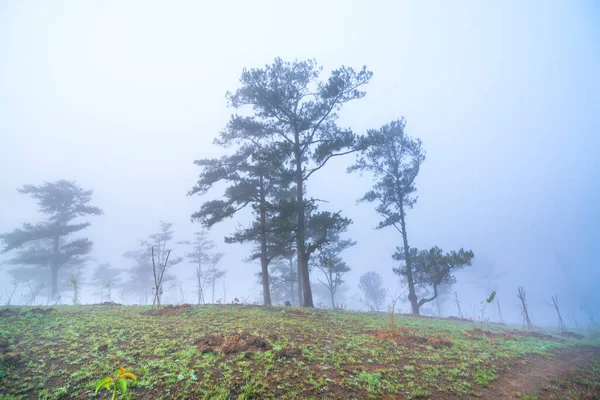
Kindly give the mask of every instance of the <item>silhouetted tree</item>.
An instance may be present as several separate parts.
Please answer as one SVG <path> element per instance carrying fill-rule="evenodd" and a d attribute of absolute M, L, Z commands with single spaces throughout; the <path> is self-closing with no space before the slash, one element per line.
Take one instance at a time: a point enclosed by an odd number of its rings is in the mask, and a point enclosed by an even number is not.
<path fill-rule="evenodd" d="M 194 241 L 182 241 L 177 243 L 180 244 L 192 246 L 192 251 L 185 254 L 191 264 L 195 265 L 195 277 L 197 284 L 197 304 L 205 304 L 204 293 L 204 287 L 209 273 L 209 269 L 214 256 L 211 251 L 215 248 L 214 242 L 208 238 L 208 233 L 205 231 L 194 232 L 195 237 Z"/>
<path fill-rule="evenodd" d="M 494 261 L 484 256 L 485 257 L 478 256 L 474 263 L 474 268 L 469 275 L 469 282 L 483 289 L 484 293 L 489 293 L 496 292 L 495 300 L 498 318 L 498 322 L 503 323 L 503 318 L 499 302 L 499 296 L 498 294 L 500 287 L 501 280 L 507 275 L 507 271 L 500 271 L 497 267 Z"/>
<path fill-rule="evenodd" d="M 215 301 L 214 299 L 215 293 L 215 286 L 217 281 L 222 278 L 226 274 L 227 270 L 222 270 L 217 267 L 220 261 L 224 255 L 224 253 L 217 253 L 212 255 L 209 262 L 209 266 L 206 277 L 206 282 L 211 285 L 212 289 L 212 299 L 211 301 L 214 305 Z"/>
<path fill-rule="evenodd" d="M 520 302 L 521 310 L 523 318 L 523 327 L 527 327 L 528 331 L 533 331 L 533 326 L 530 319 L 528 310 L 528 306 L 526 298 L 526 294 L 525 289 L 521 286 L 518 287 L 518 292 L 517 297 L 519 298 Z"/>
<path fill-rule="evenodd" d="M 297 300 L 298 296 L 297 286 L 298 280 L 297 265 L 294 251 L 290 251 L 285 255 L 274 259 L 269 265 L 269 276 L 270 288 L 273 304 L 279 303 L 283 304 L 285 301 L 289 301 L 291 305 L 299 305 Z M 259 283 L 262 282 L 261 272 L 256 274 Z"/>
<path fill-rule="evenodd" d="M 351 270 L 350 266 L 340 257 L 341 253 L 352 246 L 356 245 L 355 241 L 347 239 L 341 239 L 338 233 L 334 233 L 327 243 L 322 246 L 319 252 L 319 255 L 314 265 L 318 269 L 323 272 L 326 281 L 319 280 L 329 291 L 332 309 L 336 307 L 335 299 L 335 295 L 338 288 L 344 281 L 342 279 L 343 275 Z"/>
<path fill-rule="evenodd" d="M 160 231 L 149 236 L 147 240 L 140 241 L 140 249 L 125 253 L 124 256 L 135 260 L 135 265 L 128 270 L 130 278 L 126 285 L 129 288 L 140 293 L 140 298 L 146 305 L 149 293 L 148 290 L 153 290 L 155 284 L 153 272 L 152 257 L 152 248 L 154 248 L 155 265 L 165 266 L 165 272 L 173 266 L 180 263 L 184 258 L 178 257 L 169 257 L 167 263 L 167 255 L 171 249 L 169 245 L 173 238 L 172 223 L 164 222 L 160 221 Z M 165 273 L 158 291 L 160 297 L 162 295 L 164 283 L 176 279 L 172 274 Z M 156 293 L 152 293 L 153 297 Z"/>
<path fill-rule="evenodd" d="M 438 295 L 435 301 L 436 311 L 438 317 L 442 317 L 443 312 L 442 311 L 442 307 L 444 303 L 448 301 L 451 297 L 453 284 L 440 284 L 438 287 Z"/>
<path fill-rule="evenodd" d="M 358 155 L 356 163 L 347 170 L 350 171 L 370 172 L 375 177 L 375 183 L 372 190 L 366 193 L 359 201 L 364 202 L 377 202 L 376 211 L 384 218 L 375 228 L 380 229 L 392 226 L 402 235 L 403 246 L 397 248 L 398 252 L 403 253 L 406 264 L 404 269 L 409 291 L 408 297 L 411 304 L 412 314 L 419 314 L 419 307 L 415 290 L 415 282 L 406 225 L 406 212 L 413 207 L 417 200 L 414 194 L 416 190 L 415 181 L 425 157 L 425 152 L 421 149 L 421 140 L 410 137 L 404 133 L 405 121 L 402 119 L 383 126 L 378 130 L 368 130 L 367 141 L 370 145 Z"/>
<path fill-rule="evenodd" d="M 264 305 L 271 305 L 269 285 L 268 265 L 270 260 L 268 255 L 269 213 L 273 211 L 274 205 L 273 200 L 277 193 L 289 186 L 290 178 L 286 176 L 280 152 L 270 145 L 259 124 L 239 126 L 232 121 L 216 140 L 215 144 L 228 148 L 235 144 L 238 148 L 234 154 L 216 159 L 195 160 L 195 164 L 202 168 L 199 179 L 188 195 L 205 195 L 217 182 L 225 182 L 228 186 L 222 199 L 209 201 L 202 204 L 201 209 L 192 215 L 192 220 L 200 221 L 207 228 L 232 216 L 248 206 L 252 207 L 256 220 L 250 227 L 241 229 L 228 241 L 242 243 L 248 241 L 258 244 L 257 256 L 260 261 L 263 282 Z"/>
<path fill-rule="evenodd" d="M 321 69 L 314 60 L 285 62 L 278 58 L 270 65 L 256 69 L 244 70 L 240 79 L 241 87 L 234 93 L 227 93 L 230 104 L 236 108 L 251 106 L 253 110 L 252 117 L 233 116 L 229 125 L 235 131 L 253 131 L 258 136 L 270 140 L 291 173 L 296 192 L 295 205 L 295 227 L 296 251 L 300 273 L 300 280 L 303 291 L 303 306 L 314 307 L 313 302 L 308 268 L 306 235 L 307 227 L 306 214 L 307 210 L 306 189 L 305 182 L 316 172 L 322 168 L 331 158 L 351 153 L 357 145 L 357 137 L 351 130 L 340 128 L 336 123 L 337 113 L 345 103 L 363 97 L 365 93 L 358 89 L 370 80 L 372 73 L 364 68 L 358 72 L 344 66 L 333 71 L 327 81 L 318 81 Z"/>
<path fill-rule="evenodd" d="M 474 255 L 472 251 L 461 249 L 458 252 L 454 251 L 444 254 L 442 250 L 437 247 L 430 248 L 432 249 L 419 251 L 415 248 L 410 249 L 410 257 L 412 264 L 412 276 L 415 286 L 428 287 L 433 287 L 433 293 L 431 297 L 427 298 L 424 297 L 417 301 L 417 309 L 415 314 L 419 314 L 419 308 L 425 304 L 436 299 L 438 295 L 438 289 L 441 284 L 450 285 L 456 283 L 455 272 L 471 264 Z M 394 268 L 394 272 L 404 277 L 408 277 L 408 269 L 404 252 L 399 251 L 394 255 L 394 259 L 404 261 L 404 265 L 398 268 Z"/>
<path fill-rule="evenodd" d="M 364 302 L 369 306 L 376 311 L 379 311 L 387 295 L 387 289 L 384 288 L 382 279 L 379 273 L 371 271 L 360 276 L 359 289 L 362 291 L 365 298 Z"/>
<path fill-rule="evenodd" d="M 94 271 L 92 277 L 92 283 L 99 287 L 99 292 L 102 302 L 102 296 L 106 290 L 108 301 L 112 301 L 112 294 L 118 284 L 121 280 L 119 275 L 121 274 L 121 269 L 112 267 L 110 263 L 104 263 L 97 266 Z"/>
<path fill-rule="evenodd" d="M 30 275 L 37 280 L 44 274 L 37 270 L 44 267 L 50 269 L 51 293 L 51 298 L 56 298 L 59 290 L 58 284 L 59 280 L 58 274 L 60 269 L 80 266 L 88 260 L 87 256 L 92 248 L 92 242 L 86 238 L 69 239 L 71 235 L 90 226 L 90 222 L 75 222 L 78 218 L 94 215 L 101 215 L 102 211 L 98 208 L 90 205 L 93 190 L 84 190 L 74 182 L 63 180 L 54 182 L 46 182 L 40 186 L 30 185 L 24 185 L 19 192 L 30 196 L 37 201 L 41 213 L 48 216 L 47 220 L 38 224 L 24 223 L 21 227 L 11 232 L 0 235 L 3 242 L 3 254 L 12 250 L 20 251 L 8 263 L 21 266 L 20 270 L 25 270 L 25 275 Z M 18 272 L 13 276 L 18 277 Z"/>

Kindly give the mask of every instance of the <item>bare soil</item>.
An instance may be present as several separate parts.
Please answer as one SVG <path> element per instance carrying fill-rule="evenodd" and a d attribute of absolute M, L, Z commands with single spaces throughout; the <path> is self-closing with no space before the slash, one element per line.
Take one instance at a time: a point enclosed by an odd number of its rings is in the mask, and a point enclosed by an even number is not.
<path fill-rule="evenodd" d="M 561 379 L 570 374 L 575 367 L 582 367 L 591 363 L 600 356 L 600 347 L 581 347 L 561 350 L 551 357 L 545 357 L 538 355 L 528 355 L 517 361 L 503 366 L 503 371 L 498 374 L 498 378 L 487 387 L 480 389 L 481 399 L 511 399 L 520 398 L 524 395 L 537 396 L 539 400 L 551 398 L 552 386 L 552 381 Z M 443 399 L 448 397 L 438 397 Z"/>

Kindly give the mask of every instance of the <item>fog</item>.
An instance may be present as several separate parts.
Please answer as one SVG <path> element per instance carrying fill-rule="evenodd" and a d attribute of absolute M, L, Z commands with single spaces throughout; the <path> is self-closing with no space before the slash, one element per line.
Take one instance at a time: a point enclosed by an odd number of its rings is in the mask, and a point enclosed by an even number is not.
<path fill-rule="evenodd" d="M 92 204 L 103 209 L 104 215 L 86 218 L 93 225 L 81 233 L 95 242 L 85 276 L 97 265 L 106 262 L 127 272 L 133 263 L 122 255 L 137 248 L 139 241 L 158 231 L 160 221 L 173 222 L 174 241 L 189 240 L 202 227 L 189 219 L 205 200 L 220 196 L 220 188 L 205 198 L 186 195 L 199 178 L 195 159 L 221 156 L 223 150 L 212 142 L 235 111 L 227 107 L 225 92 L 237 90 L 242 69 L 263 67 L 277 57 L 289 61 L 313 58 L 328 72 L 343 65 L 359 69 L 365 64 L 374 74 L 363 99 L 349 103 L 340 113 L 340 124 L 360 134 L 404 116 L 407 134 L 421 139 L 428 156 L 416 181 L 418 201 L 406 217 L 411 245 L 419 248 L 470 249 L 475 253 L 474 265 L 457 274 L 456 290 L 466 315 L 488 296 L 473 271 L 493 264 L 496 273 L 505 273 L 494 282 L 506 321 L 521 324 L 516 287 L 526 287 L 534 325 L 557 325 L 550 296 L 558 295 L 568 325 L 574 325 L 567 309 L 582 324 L 600 310 L 600 272 L 596 256 L 600 246 L 600 135 L 600 6 L 592 0 L 579 2 L 410 2 L 398 1 L 210 2 L 3 2 L 0 7 L 0 233 L 43 219 L 33 200 L 16 192 L 23 185 L 66 179 L 94 191 Z M 355 202 L 373 185 L 368 175 L 346 174 L 354 156 L 336 158 L 308 182 L 307 194 L 328 201 L 322 206 L 354 220 L 346 236 L 358 242 L 342 256 L 352 269 L 344 278 L 346 288 L 340 300 L 355 309 L 364 308 L 357 285 L 361 273 L 375 270 L 383 276 L 390 295 L 403 291 L 391 257 L 402 238 L 393 228 L 374 230 L 379 218 L 372 205 Z M 222 238 L 250 220 L 247 212 L 215 226 L 208 233 L 224 256 L 220 266 L 228 270 L 224 279 L 228 300 L 236 297 L 261 302 L 261 288 L 254 275 L 261 267 L 243 261 L 251 247 L 224 243 Z M 194 303 L 193 266 L 185 262 L 171 269 L 186 290 L 186 301 Z M 12 289 L 9 265 L 0 266 L 0 294 Z M 167 302 L 181 301 L 176 289 L 164 294 Z M 457 315 L 450 300 L 444 306 L 444 315 Z M 83 302 L 99 301 L 84 287 Z M 182 256 L 185 248 L 174 245 L 173 255 Z M 17 304 L 27 292 L 23 286 L 15 297 Z M 403 301 L 401 312 L 410 312 L 409 304 Z M 316 287 L 318 270 L 310 276 Z"/>

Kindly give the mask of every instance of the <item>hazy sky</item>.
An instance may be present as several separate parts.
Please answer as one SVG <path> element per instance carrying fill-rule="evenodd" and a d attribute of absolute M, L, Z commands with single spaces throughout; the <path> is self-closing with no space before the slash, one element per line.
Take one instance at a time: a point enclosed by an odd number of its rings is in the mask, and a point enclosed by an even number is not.
<path fill-rule="evenodd" d="M 419 201 L 407 219 L 410 244 L 418 247 L 469 248 L 495 262 L 497 268 L 510 272 L 499 295 L 513 312 L 516 285 L 526 285 L 533 304 L 546 311 L 550 294 L 570 295 L 574 306 L 580 293 L 600 288 L 600 276 L 596 254 L 600 247 L 600 138 L 600 4 L 590 1 L 421 2 L 391 1 L 282 1 L 156 2 L 146 1 L 58 2 L 1 2 L 0 16 L 0 232 L 37 217 L 34 203 L 14 190 L 21 185 L 67 178 L 95 191 L 94 203 L 105 211 L 86 232 L 94 242 L 93 257 L 127 269 L 128 263 L 121 255 L 157 229 L 159 220 L 173 221 L 177 240 L 188 239 L 199 226 L 190 223 L 190 214 L 200 206 L 202 199 L 184 195 L 194 185 L 199 171 L 192 160 L 222 154 L 211 142 L 234 110 L 226 108 L 225 91 L 235 90 L 243 67 L 262 67 L 278 56 L 287 60 L 314 58 L 328 71 L 345 64 L 359 69 L 363 64 L 375 73 L 365 97 L 342 110 L 340 123 L 362 133 L 404 116 L 409 134 L 421 138 L 428 156 L 417 182 Z M 372 231 L 378 220 L 371 205 L 356 205 L 356 199 L 370 188 L 369 176 L 345 175 L 351 157 L 334 161 L 308 184 L 308 195 L 329 200 L 326 209 L 341 210 L 355 221 L 348 234 L 359 243 L 345 255 L 353 270 L 347 278 L 353 292 L 361 272 L 376 269 L 385 276 L 392 292 L 397 284 L 390 255 L 401 240 L 394 230 Z M 259 293 L 258 285 L 248 286 L 258 268 L 240 261 L 247 253 L 245 247 L 222 244 L 222 237 L 244 220 L 238 219 L 215 227 L 210 233 L 226 256 L 228 296 Z M 191 266 L 180 267 L 182 278 L 191 275 Z"/>

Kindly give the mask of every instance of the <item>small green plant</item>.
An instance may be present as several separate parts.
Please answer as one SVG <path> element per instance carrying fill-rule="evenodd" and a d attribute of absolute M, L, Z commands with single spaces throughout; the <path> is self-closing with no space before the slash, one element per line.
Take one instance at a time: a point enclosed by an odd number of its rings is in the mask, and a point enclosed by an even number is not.
<path fill-rule="evenodd" d="M 113 394 L 111 400 L 115 399 L 117 391 L 118 386 L 123 397 L 127 391 L 127 379 L 131 379 L 133 381 L 137 381 L 137 377 L 132 373 L 126 371 L 124 367 L 120 367 L 116 372 L 114 377 L 107 377 L 97 382 L 96 387 L 96 394 L 100 388 L 104 387 L 108 390 L 111 390 L 111 385 L 113 388 Z"/>
<path fill-rule="evenodd" d="M 70 276 L 70 282 L 73 288 L 74 293 L 73 296 L 72 304 L 76 306 L 79 302 L 79 293 L 81 288 L 80 281 L 77 277 L 76 275 L 72 274 Z"/>
<path fill-rule="evenodd" d="M 380 378 L 381 380 L 381 374 L 379 373 L 370 373 L 362 371 L 357 377 L 360 382 L 363 382 L 371 386 L 379 386 L 381 383 Z"/>
<path fill-rule="evenodd" d="M 487 305 L 492 303 L 494 300 L 496 295 L 496 291 L 493 291 L 490 295 L 486 300 L 480 302 L 481 306 L 482 305 L 481 324 L 483 324 L 484 320 L 484 316 L 485 310 Z"/>
<path fill-rule="evenodd" d="M 389 330 L 394 332 L 396 327 L 395 322 L 394 313 L 395 311 L 396 303 L 398 299 L 396 296 L 392 301 L 391 305 L 389 307 Z"/>

